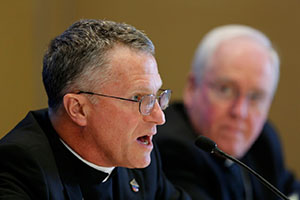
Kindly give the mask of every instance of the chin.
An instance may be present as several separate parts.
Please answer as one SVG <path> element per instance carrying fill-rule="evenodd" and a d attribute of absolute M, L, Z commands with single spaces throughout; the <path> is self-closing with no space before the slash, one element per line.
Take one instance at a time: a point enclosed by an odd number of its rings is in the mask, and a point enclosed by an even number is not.
<path fill-rule="evenodd" d="M 219 148 L 227 154 L 228 154 L 236 158 L 237 158 L 237 156 L 239 155 L 239 151 L 238 153 L 237 150 L 232 147 L 234 146 L 229 146 L 225 145 L 227 146 L 220 145 Z"/>
<path fill-rule="evenodd" d="M 137 162 L 135 164 L 133 168 L 144 168 L 150 165 L 151 161 L 150 157 L 146 157 L 148 158 L 144 158 L 144 159 Z"/>
<path fill-rule="evenodd" d="M 227 153 L 232 156 L 238 159 L 242 158 L 245 154 L 245 151 L 241 149 L 230 149 L 225 153 Z"/>

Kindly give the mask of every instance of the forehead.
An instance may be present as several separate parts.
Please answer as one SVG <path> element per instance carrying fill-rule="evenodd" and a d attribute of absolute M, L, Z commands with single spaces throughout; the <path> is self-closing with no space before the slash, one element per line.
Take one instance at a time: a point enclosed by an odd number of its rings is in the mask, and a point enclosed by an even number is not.
<path fill-rule="evenodd" d="M 109 56 L 109 64 L 111 68 L 112 80 L 115 83 L 119 84 L 118 88 L 119 87 L 130 89 L 136 88 L 137 89 L 152 90 L 156 91 L 161 87 L 162 83 L 158 70 L 156 61 L 154 57 L 149 53 L 139 51 L 131 49 L 124 46 L 118 45 L 110 51 Z"/>
<path fill-rule="evenodd" d="M 272 89 L 275 85 L 276 79 L 275 68 L 271 62 L 269 53 L 267 49 L 254 40 L 249 38 L 238 38 L 222 42 L 212 57 L 207 68 L 207 73 L 208 77 L 215 78 L 219 78 L 224 79 L 231 80 L 238 83 L 244 83 L 249 86 L 268 89 L 268 87 Z"/>

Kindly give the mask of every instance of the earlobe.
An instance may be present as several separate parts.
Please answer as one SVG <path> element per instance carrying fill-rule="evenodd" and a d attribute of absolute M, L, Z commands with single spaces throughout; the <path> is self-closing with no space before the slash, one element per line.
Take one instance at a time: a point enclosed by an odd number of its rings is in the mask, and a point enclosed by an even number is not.
<path fill-rule="evenodd" d="M 66 94 L 63 99 L 63 101 L 64 107 L 68 115 L 72 121 L 80 126 L 86 126 L 87 122 L 87 116 L 84 109 L 84 98 L 76 94 Z"/>

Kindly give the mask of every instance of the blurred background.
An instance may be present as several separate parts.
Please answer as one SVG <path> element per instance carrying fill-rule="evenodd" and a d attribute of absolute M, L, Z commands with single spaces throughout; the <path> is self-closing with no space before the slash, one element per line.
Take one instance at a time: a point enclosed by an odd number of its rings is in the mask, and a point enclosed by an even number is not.
<path fill-rule="evenodd" d="M 219 25 L 236 23 L 249 25 L 262 31 L 268 35 L 275 45 L 281 57 L 281 77 L 277 93 L 271 108 L 270 118 L 280 132 L 288 166 L 300 179 L 300 160 L 298 156 L 300 152 L 300 77 L 300 60 L 300 14 L 299 10 L 300 0 L 275 1 L 271 0 L 248 0 L 243 1 L 237 0 L 224 1 L 216 0 L 153 0 L 149 1 L 137 0 L 111 0 L 107 1 L 95 0 L 24 0 L 22 1 L 2 1 L 0 8 L 0 58 L 1 62 L 0 73 L 0 89 L 1 94 L 0 109 L 2 113 L 0 117 L 0 138 L 11 129 L 25 116 L 28 111 L 42 108 L 47 106 L 47 100 L 41 80 L 42 58 L 50 40 L 62 32 L 75 21 L 84 18 L 106 19 L 128 23 L 146 32 L 156 46 L 156 56 L 165 88 L 171 88 L 173 92 L 173 100 L 180 100 L 185 81 L 195 49 L 202 36 L 212 28 Z"/>

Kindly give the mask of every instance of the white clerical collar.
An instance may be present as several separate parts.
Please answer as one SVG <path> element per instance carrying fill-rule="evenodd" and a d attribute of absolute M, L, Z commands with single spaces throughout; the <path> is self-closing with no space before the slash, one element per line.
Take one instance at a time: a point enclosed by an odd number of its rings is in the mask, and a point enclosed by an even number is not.
<path fill-rule="evenodd" d="M 89 166 L 99 171 L 107 173 L 109 175 L 101 182 L 105 182 L 109 177 L 115 167 L 104 167 L 96 165 L 84 159 L 67 145 L 60 137 L 60 140 L 69 151 L 76 156 L 76 157 Z"/>

